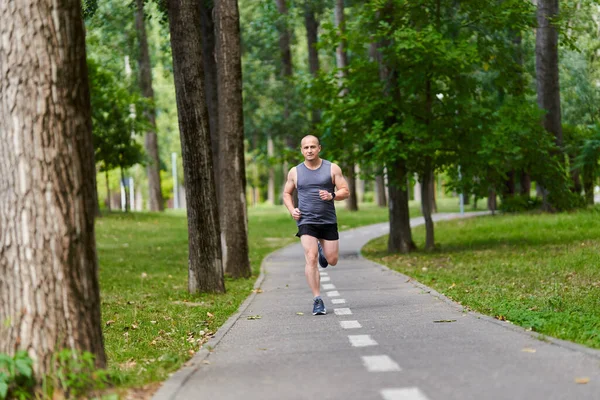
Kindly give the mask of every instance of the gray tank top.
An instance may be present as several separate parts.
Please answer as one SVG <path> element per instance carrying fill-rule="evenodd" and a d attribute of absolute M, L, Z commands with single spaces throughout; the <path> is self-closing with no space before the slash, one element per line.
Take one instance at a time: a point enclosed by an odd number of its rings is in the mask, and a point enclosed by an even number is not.
<path fill-rule="evenodd" d="M 306 224 L 335 224 L 337 221 L 334 202 L 321 200 L 319 196 L 319 190 L 326 190 L 330 193 L 334 191 L 334 187 L 331 175 L 331 162 L 326 160 L 322 160 L 322 164 L 318 169 L 314 170 L 308 169 L 303 162 L 296 167 L 297 175 L 298 207 L 301 213 L 301 217 L 297 224 L 298 226 Z"/>

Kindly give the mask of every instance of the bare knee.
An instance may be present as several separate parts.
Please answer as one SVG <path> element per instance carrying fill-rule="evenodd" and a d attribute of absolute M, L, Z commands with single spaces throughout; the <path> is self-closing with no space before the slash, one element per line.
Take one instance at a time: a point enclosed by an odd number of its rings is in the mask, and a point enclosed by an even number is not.
<path fill-rule="evenodd" d="M 336 255 L 332 257 L 331 258 L 331 259 L 328 258 L 327 260 L 329 264 L 333 266 L 337 265 L 339 257 Z"/>
<path fill-rule="evenodd" d="M 307 266 L 315 267 L 315 269 L 317 265 L 318 253 L 315 252 L 314 254 L 311 252 L 310 252 L 305 255 L 306 261 Z"/>

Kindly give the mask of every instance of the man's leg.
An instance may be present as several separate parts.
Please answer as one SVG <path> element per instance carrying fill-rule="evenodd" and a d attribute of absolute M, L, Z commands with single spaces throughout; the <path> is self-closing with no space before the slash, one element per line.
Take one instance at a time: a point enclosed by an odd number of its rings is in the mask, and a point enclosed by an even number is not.
<path fill-rule="evenodd" d="M 317 265 L 318 250 L 316 238 L 305 234 L 301 236 L 301 242 L 304 249 L 306 263 L 305 266 L 305 275 L 314 297 L 320 296 L 320 274 Z"/>
<path fill-rule="evenodd" d="M 320 239 L 321 247 L 322 245 L 324 255 L 330 265 L 334 266 L 338 263 L 339 253 L 339 240 L 328 240 Z"/>

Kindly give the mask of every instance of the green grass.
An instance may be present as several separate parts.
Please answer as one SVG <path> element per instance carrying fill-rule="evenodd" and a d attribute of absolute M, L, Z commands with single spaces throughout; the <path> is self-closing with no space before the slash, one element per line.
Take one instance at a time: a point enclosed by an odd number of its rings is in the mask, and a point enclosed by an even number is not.
<path fill-rule="evenodd" d="M 271 207 L 263 206 L 249 209 L 249 244 L 253 275 L 250 279 L 226 280 L 227 293 L 220 295 L 192 295 L 187 292 L 187 222 L 184 212 L 169 212 L 162 214 L 138 213 L 113 213 L 98 219 L 96 225 L 97 245 L 99 261 L 102 309 L 102 324 L 110 373 L 120 387 L 137 387 L 166 379 L 169 373 L 179 368 L 237 309 L 252 290 L 263 258 L 274 250 L 297 241 L 295 224 L 283 206 Z M 339 206 L 338 215 L 341 230 L 387 220 L 388 210 L 370 205 L 361 205 L 361 212 L 351 214 Z"/>
<path fill-rule="evenodd" d="M 595 348 L 600 348 L 600 319 L 597 314 L 600 307 L 600 207 L 575 213 L 551 215 L 545 214 L 511 215 L 478 218 L 469 220 L 445 222 L 436 225 L 436 240 L 440 248 L 432 253 L 417 252 L 409 255 L 386 255 L 387 237 L 373 240 L 362 251 L 366 257 L 402 272 L 446 295 L 466 307 L 500 319 L 505 319 L 541 334 L 571 341 Z M 423 249 L 424 229 L 420 227 L 413 230 L 416 244 Z"/>

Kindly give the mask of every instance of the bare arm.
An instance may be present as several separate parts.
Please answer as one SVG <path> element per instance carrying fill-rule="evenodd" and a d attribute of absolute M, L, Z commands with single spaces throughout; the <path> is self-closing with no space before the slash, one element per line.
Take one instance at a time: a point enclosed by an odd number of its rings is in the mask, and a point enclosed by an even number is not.
<path fill-rule="evenodd" d="M 287 180 L 284 187 L 283 196 L 283 200 L 284 204 L 290 213 L 292 217 L 296 220 L 300 220 L 300 210 L 294 207 L 293 198 L 293 193 L 296 186 L 296 175 L 297 177 L 296 166 L 290 169 L 288 175 Z"/>
<path fill-rule="evenodd" d="M 336 164 L 332 164 L 331 170 L 332 172 L 332 179 L 333 183 L 336 188 L 335 193 L 335 200 L 339 201 L 347 199 L 349 196 L 349 190 L 347 182 L 343 175 L 340 167 Z"/>

